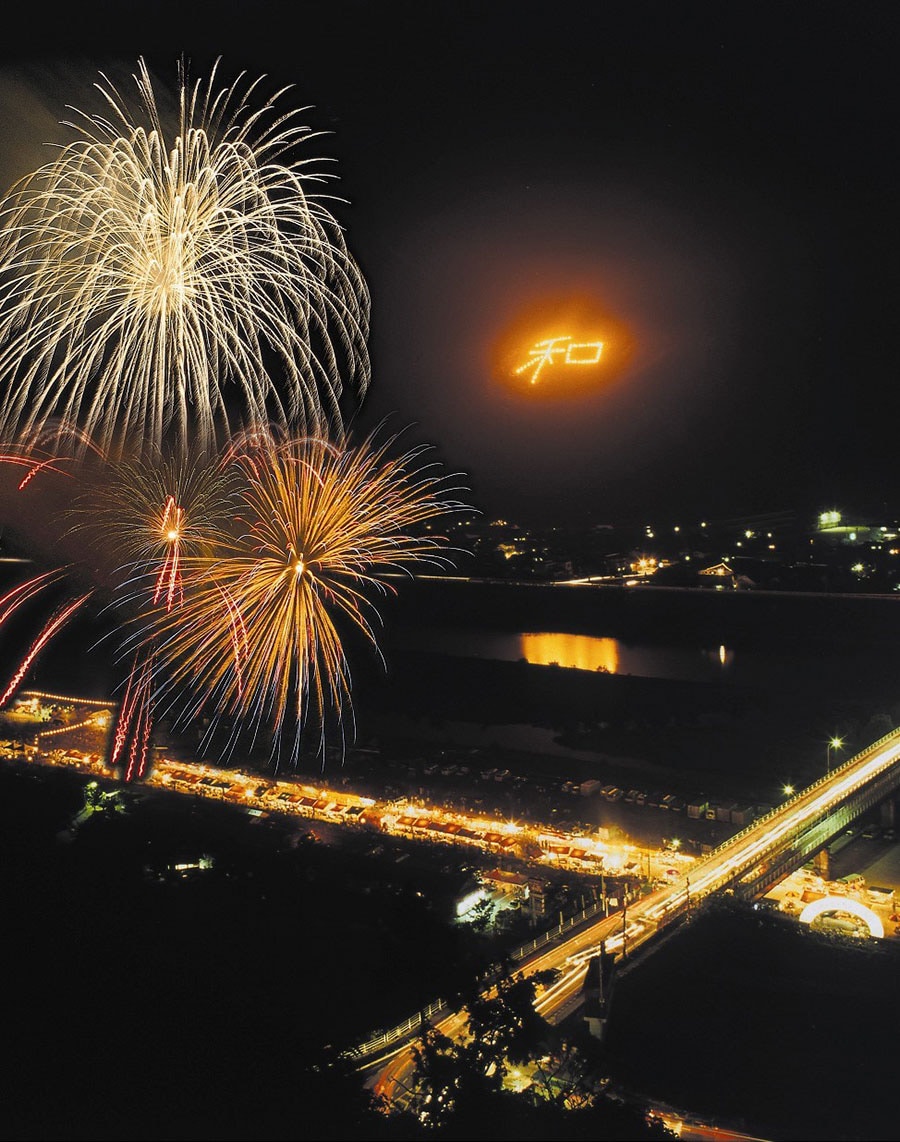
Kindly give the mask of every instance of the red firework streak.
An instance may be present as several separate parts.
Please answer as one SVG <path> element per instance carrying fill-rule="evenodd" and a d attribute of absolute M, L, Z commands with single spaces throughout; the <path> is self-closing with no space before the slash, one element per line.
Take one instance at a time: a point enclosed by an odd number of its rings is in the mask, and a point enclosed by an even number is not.
<path fill-rule="evenodd" d="M 30 599 L 51 582 L 59 578 L 63 572 L 57 570 L 42 573 L 10 589 L 0 600 L 0 626 L 21 605 Z"/>
<path fill-rule="evenodd" d="M 127 782 L 144 777 L 147 767 L 153 722 L 152 713 L 152 686 L 153 666 L 152 659 L 140 660 L 136 658 L 126 686 L 126 691 L 119 709 L 110 761 L 112 767 L 121 761 L 124 767 L 123 779 Z"/>
<path fill-rule="evenodd" d="M 161 529 L 168 546 L 166 556 L 157 578 L 153 601 L 155 605 L 165 594 L 167 611 L 171 610 L 177 593 L 180 602 L 183 596 L 180 569 L 180 543 L 183 518 L 183 509 L 176 504 L 174 497 L 170 495 L 165 505 Z"/>
<path fill-rule="evenodd" d="M 59 609 L 47 622 L 34 642 L 0 698 L 0 709 L 6 704 L 15 692 L 36 657 L 46 644 L 52 639 L 71 617 L 92 595 L 92 590 L 75 598 Z"/>
<path fill-rule="evenodd" d="M 66 472 L 57 466 L 71 457 L 49 457 L 42 460 L 23 454 L 13 453 L 11 454 L 0 454 L 0 463 L 8 463 L 26 467 L 29 469 L 19 484 L 17 490 L 21 491 L 32 481 L 39 472 L 48 471 L 69 477 L 70 473 Z"/>
<path fill-rule="evenodd" d="M 123 765 L 123 779 L 127 782 L 143 778 L 148 767 L 150 744 L 153 726 L 153 684 L 154 662 L 152 653 L 146 657 L 136 655 L 127 681 L 125 694 L 120 707 L 111 751 L 110 766 Z M 167 612 L 183 600 L 183 587 L 181 574 L 181 538 L 184 511 L 169 494 L 164 507 L 160 530 L 167 545 L 166 555 L 157 575 L 152 603 L 157 604 L 164 598 Z"/>

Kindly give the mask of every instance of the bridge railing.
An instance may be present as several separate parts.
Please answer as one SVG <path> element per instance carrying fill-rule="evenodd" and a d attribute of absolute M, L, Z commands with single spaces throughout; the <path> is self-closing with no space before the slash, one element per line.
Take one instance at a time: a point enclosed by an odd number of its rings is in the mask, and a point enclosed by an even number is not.
<path fill-rule="evenodd" d="M 900 740 L 900 727 L 889 732 L 868 745 L 831 772 L 820 777 L 800 791 L 795 796 L 805 795 L 826 784 L 838 774 L 857 764 L 879 748 L 892 740 Z M 738 844 L 762 824 L 783 814 L 790 802 L 785 802 L 775 807 L 729 838 L 715 849 L 713 853 L 718 853 Z"/>
<path fill-rule="evenodd" d="M 394 1027 L 379 1033 L 357 1047 L 353 1053 L 354 1057 L 366 1058 L 409 1036 L 436 1015 L 449 1012 L 451 1008 L 447 1001 L 438 999 Z M 521 962 L 577 926 L 603 910 L 603 903 L 596 903 L 586 907 L 518 947 L 509 954 L 508 959 L 515 963 Z"/>
<path fill-rule="evenodd" d="M 889 732 L 865 747 L 841 766 L 813 782 L 797 793 L 797 797 L 806 796 L 827 784 L 838 774 L 869 758 L 885 745 L 900 740 L 900 728 Z M 789 811 L 790 804 L 796 797 L 778 806 L 723 842 L 706 859 L 713 862 L 728 850 L 738 846 L 762 825 L 769 821 L 773 822 Z M 707 886 L 703 894 L 705 899 L 739 880 L 757 862 L 754 856 L 744 864 L 732 867 Z M 885 773 L 887 766 L 884 771 L 859 780 L 852 789 L 854 793 Z M 674 906 L 666 906 L 666 921 L 674 914 Z M 807 831 L 811 824 L 807 820 L 801 830 Z M 686 893 L 690 876 L 682 884 Z M 824 813 L 823 819 L 829 815 L 832 809 Z M 691 875 L 697 873 L 696 868 Z"/>

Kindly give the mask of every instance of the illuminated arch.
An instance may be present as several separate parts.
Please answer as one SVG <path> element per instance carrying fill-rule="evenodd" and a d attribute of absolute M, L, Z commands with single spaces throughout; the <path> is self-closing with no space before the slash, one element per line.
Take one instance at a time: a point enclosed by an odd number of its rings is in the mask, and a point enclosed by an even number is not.
<path fill-rule="evenodd" d="M 867 925 L 872 936 L 879 938 L 884 937 L 884 929 L 881 920 L 873 910 L 852 899 L 841 896 L 827 896 L 809 904 L 803 909 L 798 918 L 800 922 L 810 923 L 822 914 L 840 911 L 853 915 L 863 920 Z"/>

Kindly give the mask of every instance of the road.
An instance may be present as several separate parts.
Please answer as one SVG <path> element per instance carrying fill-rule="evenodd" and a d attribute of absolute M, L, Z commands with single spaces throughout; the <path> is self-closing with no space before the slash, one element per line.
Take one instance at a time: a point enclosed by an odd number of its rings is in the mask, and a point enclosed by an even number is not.
<path fill-rule="evenodd" d="M 551 1022 L 558 1022 L 581 1004 L 583 987 L 589 960 L 605 947 L 607 951 L 619 955 L 626 954 L 630 939 L 645 930 L 645 926 L 630 919 L 634 909 L 630 908 L 599 920 L 589 921 L 561 943 L 549 947 L 517 965 L 516 970 L 526 976 L 547 970 L 556 970 L 558 974 L 553 983 L 539 992 L 535 1004 L 536 1010 Z M 413 1068 L 413 1057 L 408 1044 L 400 1043 L 367 1063 L 362 1069 L 368 1077 L 367 1085 L 389 1103 L 402 1102 Z M 449 1012 L 431 1021 L 436 1029 L 449 1038 L 456 1039 L 462 1033 L 465 1023 L 465 1013 Z"/>

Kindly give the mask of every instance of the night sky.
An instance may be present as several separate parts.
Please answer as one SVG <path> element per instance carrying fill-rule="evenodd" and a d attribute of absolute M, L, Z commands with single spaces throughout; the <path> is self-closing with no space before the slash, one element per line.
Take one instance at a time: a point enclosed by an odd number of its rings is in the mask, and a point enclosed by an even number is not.
<path fill-rule="evenodd" d="M 19 10 L 24 29 L 4 42 L 0 59 L 0 170 L 5 184 L 43 160 L 38 143 L 55 136 L 67 104 L 84 107 L 100 70 L 126 88 L 139 55 L 162 84 L 174 82 L 180 54 L 204 77 L 218 55 L 222 77 L 267 75 L 274 86 L 296 85 L 289 101 L 309 108 L 310 155 L 334 160 L 334 210 L 372 291 L 372 385 L 352 424 L 362 433 L 385 417 L 469 480 L 472 502 L 487 515 L 529 523 L 712 519 L 784 510 L 900 515 L 900 471 L 895 454 L 897 265 L 895 83 L 898 36 L 893 6 L 885 3 L 533 3 L 527 0 L 258 3 L 77 4 L 56 25 L 40 5 Z M 580 344 L 604 340 L 602 363 L 576 371 L 557 364 L 534 386 L 512 372 L 541 338 L 569 334 Z"/>

